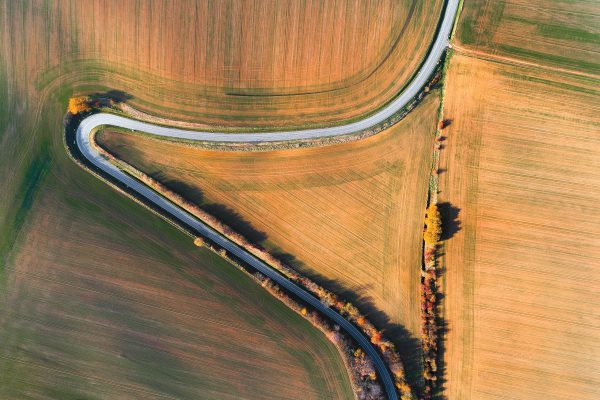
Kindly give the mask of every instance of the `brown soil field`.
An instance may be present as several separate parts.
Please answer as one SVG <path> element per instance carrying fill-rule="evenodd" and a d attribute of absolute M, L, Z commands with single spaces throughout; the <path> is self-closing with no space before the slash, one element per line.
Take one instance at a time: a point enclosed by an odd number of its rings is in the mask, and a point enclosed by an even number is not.
<path fill-rule="evenodd" d="M 399 92 L 422 61 L 435 32 L 443 1 L 439 0 L 397 2 L 392 0 L 328 1 L 267 0 L 258 2 L 246 0 L 165 2 L 161 1 L 82 1 L 67 2 L 5 2 L 0 10 L 6 17 L 5 48 L 10 57 L 27 57 L 33 66 L 45 66 L 38 73 L 36 84 L 41 85 L 87 70 L 89 74 L 100 74 L 110 81 L 113 88 L 133 93 L 132 105 L 144 111 L 224 127 L 256 127 L 326 125 L 356 118 L 383 105 Z"/>
<path fill-rule="evenodd" d="M 406 345 L 402 340 L 418 335 L 420 310 L 419 306 L 420 252 L 422 215 L 426 207 L 427 187 L 438 106 L 438 95 L 434 94 L 429 97 L 403 121 L 383 133 L 364 140 L 324 147 L 260 152 L 234 152 L 206 150 L 142 136 L 105 131 L 98 135 L 99 143 L 118 157 L 132 164 L 203 208 L 254 242 L 262 245 L 285 261 L 360 305 L 379 326 L 385 326 L 390 337 Z"/>
<path fill-rule="evenodd" d="M 0 397 L 4 399 L 47 398 L 73 399 L 80 398 L 171 398 L 236 399 L 244 398 L 293 399 L 353 398 L 346 369 L 335 347 L 316 329 L 245 276 L 233 266 L 207 249 L 197 249 L 189 238 L 132 202 L 115 193 L 91 176 L 81 180 L 66 179 L 60 167 L 51 171 L 23 229 L 10 261 L 2 271 L 3 290 L 0 299 Z"/>
<path fill-rule="evenodd" d="M 453 120 L 445 132 L 447 148 L 442 152 L 439 201 L 449 202 L 458 209 L 459 231 L 445 243 L 445 316 L 448 328 L 445 356 L 446 394 L 449 399 L 591 399 L 600 397 L 600 269 L 600 129 L 599 80 L 544 71 L 543 77 L 538 69 L 517 67 L 455 55 L 450 63 L 444 107 L 444 117 Z"/>
<path fill-rule="evenodd" d="M 511 56 L 544 65 L 560 67 L 600 75 L 600 2 L 594 0 L 580 1 L 544 0 L 470 0 L 464 2 L 457 35 L 459 45 L 492 54 L 504 56 Z"/>

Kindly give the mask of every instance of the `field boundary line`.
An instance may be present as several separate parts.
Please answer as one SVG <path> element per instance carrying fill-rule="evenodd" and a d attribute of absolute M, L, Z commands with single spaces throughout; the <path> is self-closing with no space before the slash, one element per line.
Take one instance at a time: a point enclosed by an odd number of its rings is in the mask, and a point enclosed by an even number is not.
<path fill-rule="evenodd" d="M 452 44 L 452 48 L 460 55 L 471 58 L 479 59 L 485 61 L 520 67 L 531 67 L 549 71 L 584 77 L 593 79 L 600 80 L 600 75 L 585 72 L 566 68 L 537 63 L 508 56 L 489 53 L 484 51 L 470 49 L 456 44 Z"/>

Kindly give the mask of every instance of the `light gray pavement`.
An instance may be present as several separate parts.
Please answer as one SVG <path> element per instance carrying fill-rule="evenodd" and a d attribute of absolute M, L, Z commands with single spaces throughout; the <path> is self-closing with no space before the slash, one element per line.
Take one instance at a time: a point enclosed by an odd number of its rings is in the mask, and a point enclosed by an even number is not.
<path fill-rule="evenodd" d="M 362 120 L 346 125 L 315 129 L 261 133 L 214 133 L 177 129 L 147 123 L 107 113 L 94 114 L 84 119 L 77 128 L 76 139 L 77 145 L 83 156 L 94 165 L 154 205 L 196 231 L 201 236 L 206 237 L 274 281 L 279 285 L 294 294 L 329 318 L 355 340 L 373 360 L 375 367 L 390 400 L 397 400 L 398 396 L 394 385 L 394 381 L 383 360 L 375 348 L 359 329 L 334 310 L 321 303 L 319 299 L 291 281 L 245 250 L 203 223 L 191 214 L 177 206 L 172 202 L 116 167 L 98 153 L 90 143 L 90 135 L 95 128 L 102 126 L 113 126 L 140 131 L 160 136 L 181 139 L 223 142 L 262 142 L 310 139 L 350 134 L 367 129 L 387 119 L 406 105 L 420 92 L 435 68 L 448 44 L 448 40 L 460 0 L 448 0 L 438 35 L 424 64 L 406 89 L 392 102 L 376 113 Z"/>

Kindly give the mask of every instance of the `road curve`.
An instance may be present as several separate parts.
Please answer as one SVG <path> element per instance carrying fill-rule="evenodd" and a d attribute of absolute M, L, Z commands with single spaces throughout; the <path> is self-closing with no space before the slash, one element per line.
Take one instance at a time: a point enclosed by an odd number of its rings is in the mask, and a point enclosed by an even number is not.
<path fill-rule="evenodd" d="M 448 0 L 436 39 L 425 61 L 414 78 L 403 92 L 387 106 L 365 119 L 349 124 L 331 127 L 296 131 L 285 131 L 262 133 L 214 133 L 177 129 L 147 123 L 107 113 L 94 114 L 81 121 L 76 133 L 76 143 L 83 156 L 92 164 L 138 195 L 203 236 L 209 239 L 304 301 L 326 316 L 350 335 L 363 349 L 371 357 L 389 399 L 394 400 L 398 399 L 393 379 L 380 355 L 363 333 L 336 311 L 326 306 L 317 298 L 276 271 L 244 249 L 223 236 L 180 207 L 113 165 L 98 152 L 91 143 L 91 135 L 98 126 L 113 126 L 140 131 L 159 136 L 180 139 L 221 142 L 261 142 L 311 139 L 349 134 L 364 130 L 384 121 L 409 103 L 421 90 L 434 70 L 446 48 L 460 0 Z"/>
<path fill-rule="evenodd" d="M 448 44 L 449 36 L 453 26 L 454 19 L 460 0 L 448 0 L 446 5 L 444 14 L 435 40 L 425 61 L 413 79 L 402 93 L 389 104 L 377 112 L 366 118 L 350 124 L 323 128 L 292 131 L 283 131 L 256 133 L 218 133 L 178 129 L 156 125 L 106 113 L 101 113 L 93 115 L 84 120 L 85 126 L 90 129 L 100 125 L 111 125 L 170 138 L 216 142 L 263 142 L 301 140 L 352 134 L 372 127 L 386 120 L 405 106 L 418 95 L 435 69 Z"/>

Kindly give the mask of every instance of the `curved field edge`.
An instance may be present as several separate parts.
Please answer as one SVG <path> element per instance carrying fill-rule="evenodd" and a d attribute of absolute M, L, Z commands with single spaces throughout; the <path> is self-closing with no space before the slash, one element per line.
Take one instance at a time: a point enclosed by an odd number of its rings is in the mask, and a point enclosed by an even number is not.
<path fill-rule="evenodd" d="M 430 50 L 425 59 L 413 73 L 413 78 L 399 95 L 383 108 L 372 114 L 365 115 L 354 122 L 342 125 L 328 127 L 296 130 L 287 130 L 264 133 L 248 132 L 227 134 L 208 131 L 196 131 L 185 129 L 173 128 L 109 114 L 96 113 L 81 121 L 82 127 L 104 125 L 114 125 L 124 128 L 141 131 L 172 139 L 179 139 L 209 142 L 216 142 L 253 143 L 310 140 L 318 140 L 322 138 L 332 138 L 350 135 L 368 136 L 398 121 L 423 98 L 424 94 L 431 89 L 428 85 L 435 81 L 436 73 L 440 67 L 447 49 L 449 37 L 452 31 L 459 4 L 459 0 L 448 0 L 438 27 L 437 34 L 430 46 Z M 130 98 L 125 93 L 121 92 L 123 97 Z M 169 120 L 159 120 L 161 124 Z"/>

